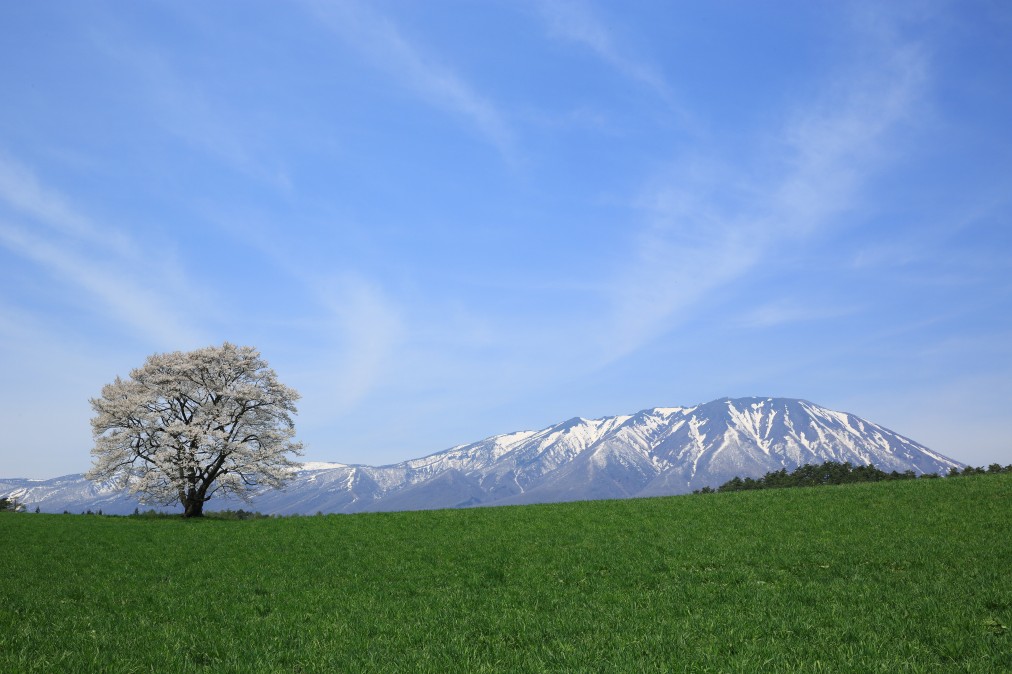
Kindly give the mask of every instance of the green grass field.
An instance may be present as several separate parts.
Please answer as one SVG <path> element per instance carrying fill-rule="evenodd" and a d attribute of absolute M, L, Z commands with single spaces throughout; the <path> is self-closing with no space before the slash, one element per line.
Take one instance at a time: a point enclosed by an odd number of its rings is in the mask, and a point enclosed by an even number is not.
<path fill-rule="evenodd" d="M 0 583 L 0 672 L 70 672 L 553 671 L 1012 672 L 1012 475 L 978 477 L 507 508 L 232 521 L 14 514 L 0 516 L 4 557 Z"/>

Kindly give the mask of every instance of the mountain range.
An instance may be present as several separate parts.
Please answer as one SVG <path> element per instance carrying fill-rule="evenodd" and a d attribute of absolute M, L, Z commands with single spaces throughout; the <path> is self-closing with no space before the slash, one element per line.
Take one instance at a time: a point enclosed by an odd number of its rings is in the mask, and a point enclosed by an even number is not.
<path fill-rule="evenodd" d="M 736 476 L 757 478 L 767 472 L 829 461 L 872 464 L 885 471 L 943 473 L 961 464 L 886 428 L 844 412 L 833 411 L 801 399 L 752 398 L 725 398 L 690 407 L 658 407 L 627 415 L 590 419 L 576 417 L 540 430 L 509 433 L 458 446 L 424 457 L 386 466 L 351 465 L 338 463 L 304 463 L 285 490 L 261 493 L 249 504 L 227 499 L 210 501 L 209 510 L 242 508 L 275 514 L 343 513 L 448 508 L 684 494 L 706 486 L 715 487 Z M 125 514 L 145 505 L 109 484 L 92 483 L 79 474 L 46 480 L 0 479 L 0 493 L 14 496 L 26 506 L 48 512 L 100 510 L 107 514 Z"/>

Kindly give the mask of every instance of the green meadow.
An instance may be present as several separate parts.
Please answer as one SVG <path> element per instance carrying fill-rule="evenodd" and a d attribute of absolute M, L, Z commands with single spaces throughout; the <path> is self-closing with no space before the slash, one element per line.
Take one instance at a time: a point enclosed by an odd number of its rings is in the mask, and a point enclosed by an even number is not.
<path fill-rule="evenodd" d="M 0 672 L 448 672 L 1012 672 L 1012 474 L 974 477 L 532 506 L 402 513 L 233 520 L 18 514 L 0 514 L 3 568 L 0 578 Z"/>

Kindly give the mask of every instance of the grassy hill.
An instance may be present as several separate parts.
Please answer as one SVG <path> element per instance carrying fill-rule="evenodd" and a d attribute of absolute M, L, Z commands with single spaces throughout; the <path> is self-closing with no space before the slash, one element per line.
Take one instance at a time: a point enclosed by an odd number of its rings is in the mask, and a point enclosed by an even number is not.
<path fill-rule="evenodd" d="M 664 671 L 880 671 L 885 672 L 1012 671 L 1012 475 L 521 507 L 234 521 L 0 514 L 4 559 L 0 582 L 0 671 L 221 672 Z"/>

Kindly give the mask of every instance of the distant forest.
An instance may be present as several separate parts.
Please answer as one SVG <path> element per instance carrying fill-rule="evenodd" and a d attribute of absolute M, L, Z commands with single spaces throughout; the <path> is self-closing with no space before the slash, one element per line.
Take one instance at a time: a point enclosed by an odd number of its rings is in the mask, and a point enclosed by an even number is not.
<path fill-rule="evenodd" d="M 716 488 L 706 487 L 694 491 L 694 494 L 781 488 L 822 486 L 866 482 L 918 479 L 932 479 L 942 477 L 938 474 L 926 473 L 919 476 L 911 469 L 901 473 L 896 471 L 886 472 L 877 468 L 873 464 L 854 466 L 847 462 L 842 463 L 831 461 L 818 465 L 805 464 L 788 473 L 786 469 L 770 472 L 757 479 L 736 477 Z M 1012 473 L 1012 464 L 1005 466 L 995 463 L 987 468 L 968 466 L 960 470 L 954 467 L 948 472 L 947 477 L 959 477 L 986 474 Z"/>

